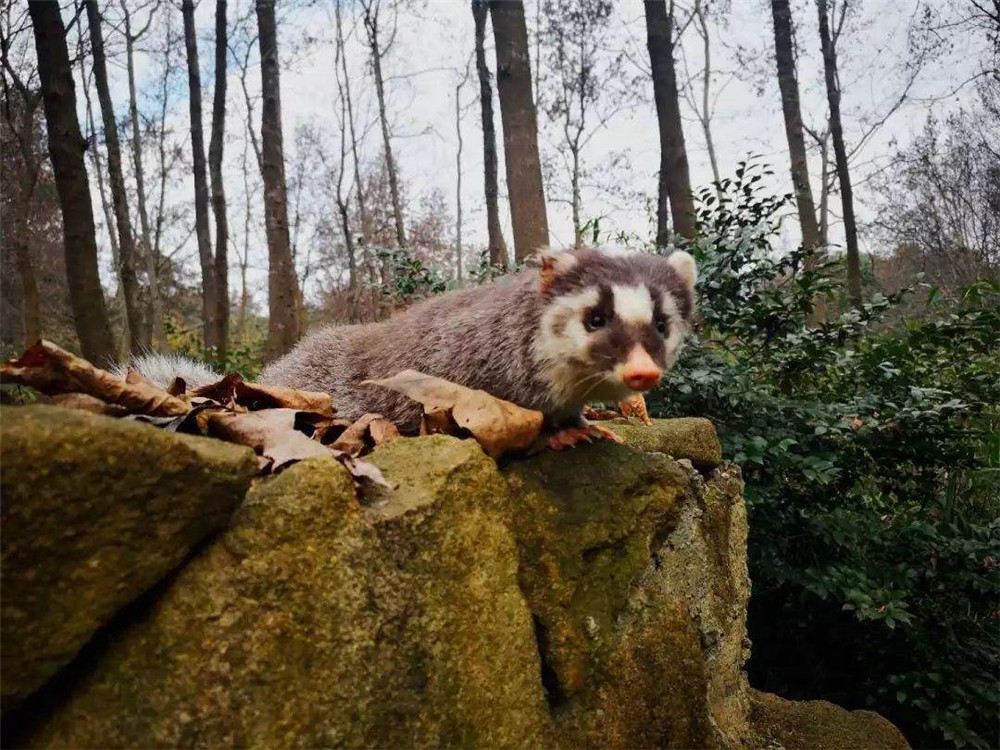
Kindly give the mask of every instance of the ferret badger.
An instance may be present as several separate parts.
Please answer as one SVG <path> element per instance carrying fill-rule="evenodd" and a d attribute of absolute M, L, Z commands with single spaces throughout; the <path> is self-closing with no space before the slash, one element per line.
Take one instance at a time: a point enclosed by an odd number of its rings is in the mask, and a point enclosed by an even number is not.
<path fill-rule="evenodd" d="M 578 433 L 565 444 L 591 437 L 614 437 L 607 432 L 587 426 L 581 414 L 587 403 L 620 401 L 655 387 L 677 356 L 693 312 L 696 269 L 691 255 L 677 251 L 668 257 L 591 249 L 542 252 L 539 269 L 506 277 L 486 286 L 469 288 L 430 298 L 383 322 L 360 325 L 332 325 L 307 336 L 290 353 L 265 368 L 260 383 L 331 393 L 338 415 L 354 420 L 366 413 L 379 413 L 397 424 L 403 433 L 417 433 L 422 413 L 420 405 L 396 392 L 362 383 L 412 369 L 488 393 L 527 408 L 543 412 L 550 427 Z"/>

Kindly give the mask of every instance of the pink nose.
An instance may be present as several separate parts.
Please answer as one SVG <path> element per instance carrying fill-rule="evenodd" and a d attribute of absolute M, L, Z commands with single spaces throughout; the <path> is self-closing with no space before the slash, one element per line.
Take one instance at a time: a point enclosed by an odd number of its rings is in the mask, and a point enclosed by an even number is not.
<path fill-rule="evenodd" d="M 647 391 L 655 387 L 661 379 L 662 371 L 649 355 L 645 348 L 640 345 L 635 345 L 629 353 L 622 370 L 622 379 L 626 386 L 635 391 Z"/>
<path fill-rule="evenodd" d="M 661 371 L 658 369 L 652 369 L 628 371 L 623 374 L 623 379 L 626 385 L 631 389 L 637 391 L 648 391 L 655 387 L 659 382 L 661 378 Z"/>

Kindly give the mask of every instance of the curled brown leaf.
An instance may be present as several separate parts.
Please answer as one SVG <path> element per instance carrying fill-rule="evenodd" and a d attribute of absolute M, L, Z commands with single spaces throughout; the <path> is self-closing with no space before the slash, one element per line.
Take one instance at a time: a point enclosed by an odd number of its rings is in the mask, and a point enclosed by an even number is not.
<path fill-rule="evenodd" d="M 128 382 L 105 371 L 47 341 L 38 341 L 19 358 L 0 365 L 0 381 L 30 386 L 50 396 L 71 393 L 82 393 L 125 408 L 130 412 L 158 416 L 174 416 L 187 413 L 190 405 L 147 382 Z"/>
<path fill-rule="evenodd" d="M 386 379 L 372 380 L 365 383 L 395 390 L 424 405 L 425 416 L 445 410 L 458 427 L 469 431 L 491 457 L 496 458 L 508 452 L 526 449 L 536 440 L 542 428 L 543 414 L 495 397 L 483 391 L 469 388 L 412 370 L 406 370 Z M 440 417 L 432 417 L 435 427 L 440 426 Z"/>
<path fill-rule="evenodd" d="M 329 417 L 333 416 L 332 398 L 328 393 L 305 391 L 275 386 L 268 386 L 246 382 L 239 373 L 231 373 L 214 383 L 208 384 L 191 391 L 192 396 L 208 397 L 224 405 L 240 405 L 251 411 L 270 409 L 290 409 L 313 412 Z"/>

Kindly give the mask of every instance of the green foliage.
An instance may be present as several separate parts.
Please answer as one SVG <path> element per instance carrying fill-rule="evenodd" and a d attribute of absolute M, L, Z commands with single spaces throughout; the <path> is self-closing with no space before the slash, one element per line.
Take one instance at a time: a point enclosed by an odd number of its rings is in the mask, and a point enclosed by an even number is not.
<path fill-rule="evenodd" d="M 382 293 L 399 304 L 418 301 L 445 291 L 447 287 L 446 282 L 436 270 L 426 264 L 420 259 L 404 248 L 378 249 L 376 255 L 380 262 L 388 265 L 391 272 L 391 279 L 382 289 Z"/>
<path fill-rule="evenodd" d="M 174 317 L 168 317 L 165 321 L 165 328 L 169 350 L 196 360 L 203 361 L 219 372 L 224 373 L 238 372 L 247 380 L 254 380 L 263 368 L 266 339 L 266 331 L 259 321 L 253 321 L 259 325 L 248 325 L 239 338 L 231 343 L 226 353 L 220 356 L 215 350 L 205 348 L 200 328 L 183 328 Z"/>
<path fill-rule="evenodd" d="M 1000 283 L 983 281 L 967 289 L 958 305 L 948 310 L 931 302 L 923 318 L 889 326 L 885 317 L 909 292 L 874 296 L 859 310 L 842 311 L 834 293 L 839 262 L 818 260 L 802 248 L 781 254 L 771 249 L 789 199 L 763 196 L 758 184 L 767 170 L 753 163 L 740 165 L 735 177 L 699 194 L 699 237 L 687 248 L 698 258 L 701 329 L 666 382 L 648 402 L 655 414 L 708 416 L 716 422 L 726 455 L 743 466 L 750 517 L 750 561 L 754 590 L 750 626 L 756 657 L 749 665 L 756 685 L 803 697 L 825 697 L 852 707 L 870 706 L 898 722 L 918 744 L 998 747 L 1000 546 Z M 810 325 L 813 301 L 826 298 L 827 320 Z"/>

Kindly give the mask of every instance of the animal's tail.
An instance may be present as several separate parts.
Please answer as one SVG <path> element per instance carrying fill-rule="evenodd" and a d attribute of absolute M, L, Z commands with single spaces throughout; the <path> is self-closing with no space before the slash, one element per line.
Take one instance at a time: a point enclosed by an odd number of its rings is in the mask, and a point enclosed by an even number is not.
<path fill-rule="evenodd" d="M 204 363 L 180 355 L 152 353 L 134 356 L 130 363 L 116 365 L 111 371 L 120 377 L 124 377 L 129 365 L 145 378 L 164 388 L 176 377 L 183 378 L 188 388 L 194 388 L 214 382 L 223 376 Z"/>

